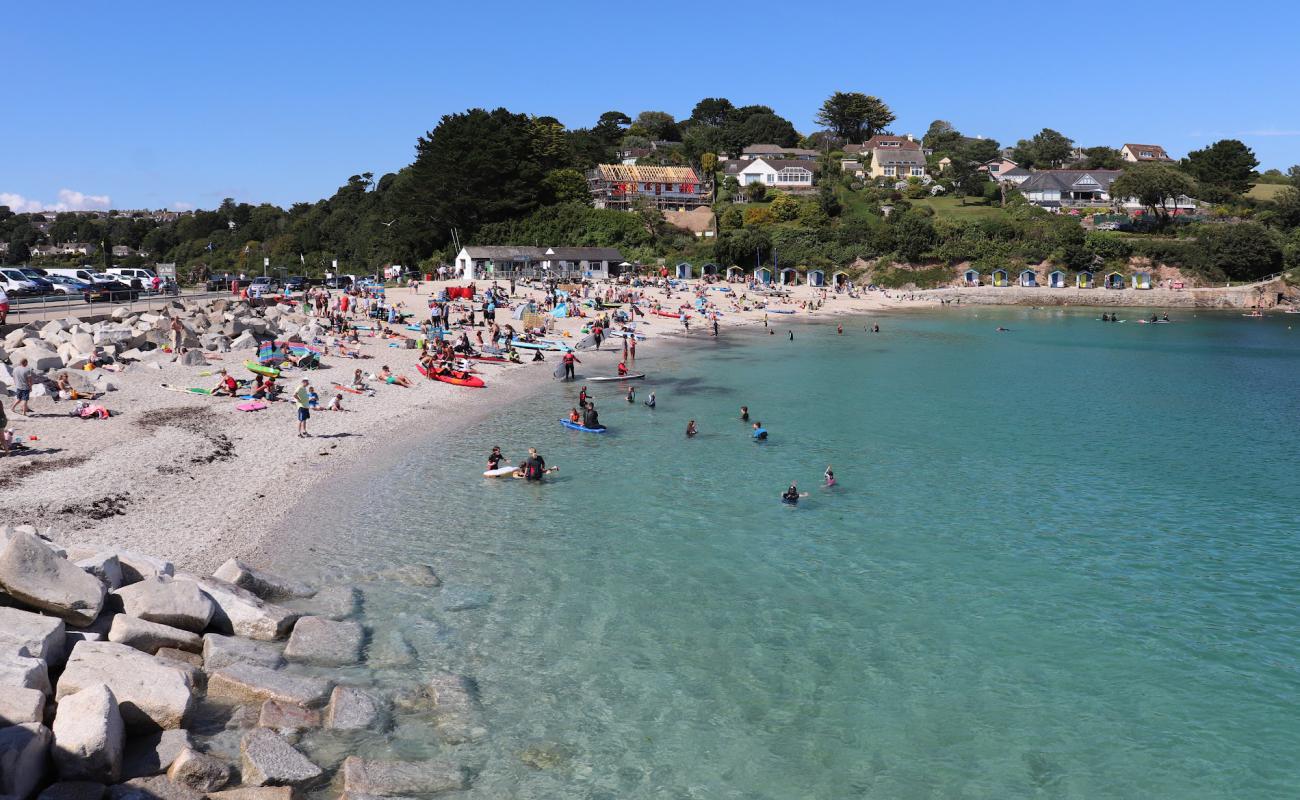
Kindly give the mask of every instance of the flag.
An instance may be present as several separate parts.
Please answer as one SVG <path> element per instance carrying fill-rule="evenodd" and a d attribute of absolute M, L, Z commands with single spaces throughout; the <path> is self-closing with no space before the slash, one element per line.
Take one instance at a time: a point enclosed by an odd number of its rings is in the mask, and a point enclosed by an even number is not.
<path fill-rule="evenodd" d="M 305 258 L 304 254 L 300 253 L 300 261 L 305 267 Z"/>

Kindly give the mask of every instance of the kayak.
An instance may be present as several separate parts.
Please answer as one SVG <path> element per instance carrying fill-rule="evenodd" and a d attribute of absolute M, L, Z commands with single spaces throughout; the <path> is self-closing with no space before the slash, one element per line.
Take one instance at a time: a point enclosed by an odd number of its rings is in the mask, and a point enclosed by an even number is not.
<path fill-rule="evenodd" d="M 564 427 L 579 431 L 594 433 L 604 433 L 607 431 L 607 427 L 602 426 L 594 428 L 588 428 L 580 424 L 571 421 L 567 419 L 559 419 L 560 422 Z"/>
<path fill-rule="evenodd" d="M 477 360 L 492 363 L 509 363 L 508 359 L 500 356 L 488 355 L 470 355 L 465 357 L 473 360 Z"/>
<path fill-rule="evenodd" d="M 629 374 L 621 376 L 606 376 L 592 377 L 585 379 L 594 382 L 619 381 L 642 379 L 646 377 L 644 373 L 637 373 L 635 374 Z"/>
<path fill-rule="evenodd" d="M 679 318 L 683 315 L 677 312 L 672 312 L 660 310 L 656 310 L 651 312 L 659 316 L 673 318 Z M 686 318 L 690 318 L 691 314 L 686 314 Z"/>
<path fill-rule="evenodd" d="M 252 372 L 271 377 L 280 377 L 281 371 L 277 368 L 268 366 L 264 366 L 253 361 L 245 361 L 244 366 Z"/>
<path fill-rule="evenodd" d="M 1159 320 L 1155 321 L 1149 320 L 1138 320 L 1139 324 L 1170 324 L 1173 322 L 1169 320 Z"/>
<path fill-rule="evenodd" d="M 512 466 L 508 466 L 483 472 L 483 477 L 502 477 L 511 475 L 516 471 L 516 467 Z"/>
<path fill-rule="evenodd" d="M 417 370 L 423 375 L 438 381 L 455 385 L 473 388 L 484 388 L 485 384 L 482 379 L 478 377 L 465 372 L 452 371 L 450 375 L 435 374 L 430 375 L 423 365 L 417 365 Z"/>

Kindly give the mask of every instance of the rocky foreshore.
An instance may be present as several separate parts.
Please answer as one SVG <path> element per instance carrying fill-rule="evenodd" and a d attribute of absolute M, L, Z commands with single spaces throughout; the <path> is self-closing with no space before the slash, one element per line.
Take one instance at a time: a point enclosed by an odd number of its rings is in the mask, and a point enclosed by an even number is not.
<path fill-rule="evenodd" d="M 181 572 L 165 559 L 109 547 L 60 546 L 50 534 L 23 526 L 0 528 L 0 796 L 20 800 L 289 800 L 298 794 L 350 798 L 428 795 L 469 788 L 474 770 L 455 755 L 456 746 L 480 740 L 487 735 L 472 679 L 440 672 L 398 683 L 377 681 L 379 670 L 412 667 L 416 657 L 399 630 L 374 643 L 358 620 L 360 594 L 353 585 L 308 586 L 229 559 L 212 576 Z M 362 736 L 373 739 L 414 718 L 426 724 L 439 741 L 439 757 L 417 760 L 365 758 L 352 745 Z M 410 564 L 376 577 L 435 590 L 442 583 L 431 568 Z M 329 740 L 329 747 L 306 747 L 307 735 Z"/>

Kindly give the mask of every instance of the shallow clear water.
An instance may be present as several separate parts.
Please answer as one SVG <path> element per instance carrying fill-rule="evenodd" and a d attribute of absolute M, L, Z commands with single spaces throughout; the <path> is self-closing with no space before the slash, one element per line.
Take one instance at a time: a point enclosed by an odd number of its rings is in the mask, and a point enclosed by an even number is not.
<path fill-rule="evenodd" d="M 867 334 L 859 322 L 793 328 L 797 339 L 736 331 L 672 357 L 642 350 L 659 409 L 627 404 L 613 387 L 592 385 L 609 436 L 567 431 L 554 421 L 573 404 L 574 386 L 551 385 L 532 403 L 472 424 L 451 442 L 429 443 L 353 486 L 340 485 L 309 512 L 324 530 L 314 558 L 341 565 L 433 563 L 447 582 L 440 591 L 368 584 L 364 614 L 377 639 L 400 627 L 419 652 L 419 670 L 451 669 L 477 678 L 491 738 L 477 745 L 442 748 L 415 722 L 405 723 L 391 748 L 402 754 L 453 753 L 479 769 L 474 797 L 673 798 L 1294 797 L 1300 789 L 1300 620 L 1296 588 L 1300 573 L 1300 334 L 1286 317 L 1180 316 L 1174 325 L 1101 324 L 1088 310 L 981 309 L 882 318 L 883 333 Z M 544 486 L 478 477 L 493 443 L 518 460 L 532 444 L 563 471 Z M 742 402 L 772 431 L 770 442 L 755 445 L 736 416 Z M 519 754 L 538 745 L 559 754 L 549 769 L 527 767 Z M 792 479 L 812 494 L 796 509 L 781 506 L 777 496 Z M 840 486 L 818 487 L 826 464 L 834 464 Z M 702 431 L 693 441 L 682 436 L 690 417 Z"/>

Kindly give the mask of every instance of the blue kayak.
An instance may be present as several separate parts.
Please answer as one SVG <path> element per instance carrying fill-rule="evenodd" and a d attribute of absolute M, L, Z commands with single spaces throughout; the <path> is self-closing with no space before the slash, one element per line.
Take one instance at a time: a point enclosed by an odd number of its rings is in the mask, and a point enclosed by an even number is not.
<path fill-rule="evenodd" d="M 580 424 L 571 421 L 567 419 L 560 419 L 561 424 L 565 427 L 575 430 L 593 433 L 605 433 L 608 429 L 603 426 L 595 428 L 588 428 Z"/>

